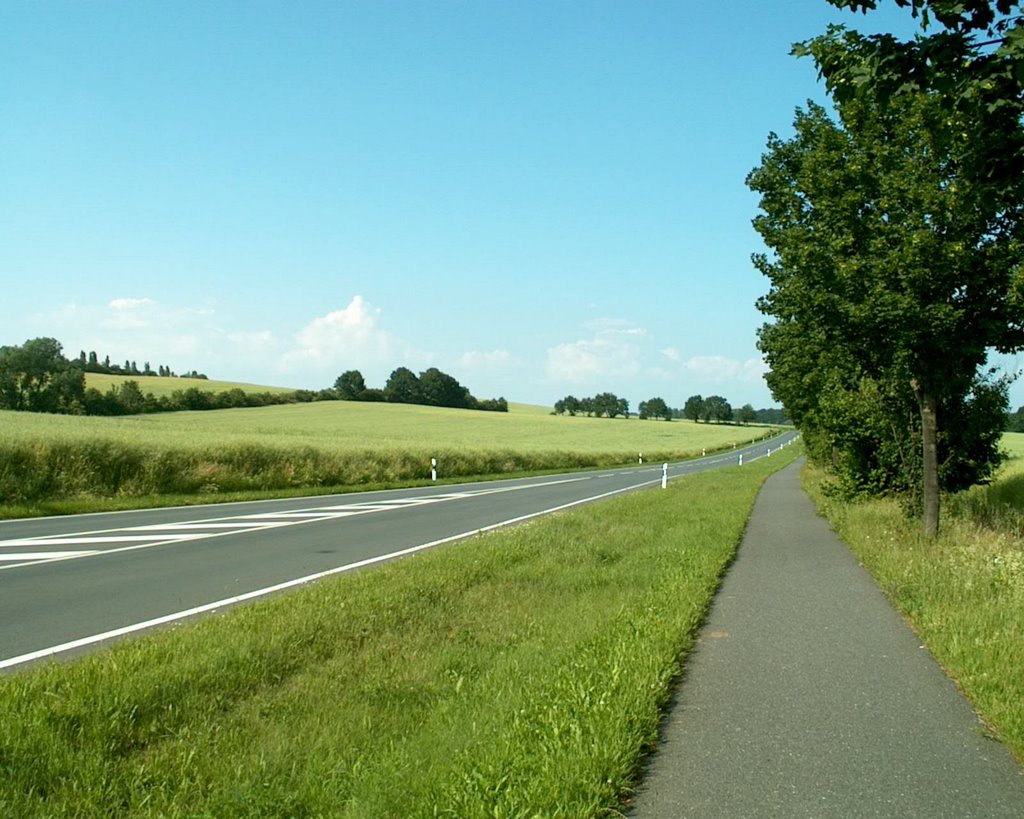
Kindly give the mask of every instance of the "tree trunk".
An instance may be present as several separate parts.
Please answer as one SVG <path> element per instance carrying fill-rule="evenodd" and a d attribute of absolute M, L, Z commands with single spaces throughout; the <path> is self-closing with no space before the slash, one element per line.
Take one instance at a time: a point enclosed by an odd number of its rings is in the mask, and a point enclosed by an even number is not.
<path fill-rule="evenodd" d="M 922 427 L 923 463 L 922 489 L 923 501 L 923 530 L 925 537 L 930 539 L 937 536 L 939 524 L 939 490 L 937 444 L 937 403 L 934 395 L 921 389 L 915 381 L 914 386 L 917 393 L 920 407 Z"/>

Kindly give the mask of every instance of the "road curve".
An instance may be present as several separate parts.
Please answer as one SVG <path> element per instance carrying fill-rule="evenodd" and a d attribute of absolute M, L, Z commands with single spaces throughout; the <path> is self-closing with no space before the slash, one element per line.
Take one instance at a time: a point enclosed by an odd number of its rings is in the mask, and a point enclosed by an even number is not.
<path fill-rule="evenodd" d="M 10 521 L 0 521 L 0 671 L 49 657 L 82 651 L 120 636 L 272 593 L 326 576 L 387 560 L 487 530 L 661 483 L 662 464 L 542 477 L 351 494 Z M 796 437 L 790 431 L 770 441 L 668 466 L 668 478 L 737 464 L 765 456 Z"/>

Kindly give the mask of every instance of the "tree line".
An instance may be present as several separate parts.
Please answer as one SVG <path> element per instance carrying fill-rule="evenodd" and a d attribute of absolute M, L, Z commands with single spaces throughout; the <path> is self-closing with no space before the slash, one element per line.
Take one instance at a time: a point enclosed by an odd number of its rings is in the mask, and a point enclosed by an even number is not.
<path fill-rule="evenodd" d="M 433 366 L 418 374 L 403 366 L 392 371 L 383 389 L 368 388 L 360 370 L 349 370 L 341 374 L 335 381 L 334 392 L 341 400 L 397 403 L 502 412 L 509 411 L 505 397 L 494 399 L 477 399 L 457 379 Z"/>
<path fill-rule="evenodd" d="M 655 419 L 669 420 L 683 418 L 695 421 L 746 424 L 750 423 L 785 424 L 790 422 L 783 409 L 766 409 L 756 410 L 748 403 L 735 410 L 725 398 L 715 395 L 704 398 L 700 394 L 689 397 L 681 409 L 670 408 L 662 397 L 655 397 L 639 403 L 637 415 L 640 420 Z M 629 417 L 629 402 L 608 391 L 589 398 L 577 398 L 570 394 L 554 403 L 555 415 L 584 415 L 590 417 Z"/>
<path fill-rule="evenodd" d="M 338 378 L 333 389 L 299 390 L 284 392 L 251 392 L 237 388 L 215 391 L 189 387 L 159 396 L 144 391 L 139 382 L 131 379 L 112 386 L 105 392 L 86 386 L 85 372 L 100 372 L 117 375 L 146 374 L 148 362 L 141 372 L 129 360 L 124 368 L 109 364 L 109 358 L 100 364 L 94 354 L 70 360 L 64 356 L 61 344 L 54 338 L 35 338 L 20 345 L 0 346 L 0 409 L 53 413 L 109 416 L 189 410 L 194 411 L 263 406 L 341 399 L 397 402 L 507 412 L 507 403 L 504 398 L 481 400 L 475 398 L 457 380 L 433 367 L 417 376 L 403 366 L 396 369 L 383 390 L 368 390 L 359 371 L 348 371 Z M 91 361 L 103 369 L 89 369 Z M 162 368 L 169 377 L 174 375 L 169 368 Z M 192 374 L 196 378 L 206 379 L 206 375 Z M 148 375 L 159 376 L 159 371 Z"/>
<path fill-rule="evenodd" d="M 767 149 L 746 183 L 761 199 L 754 225 L 770 252 L 753 256 L 754 264 L 772 283 L 757 307 L 770 319 L 759 331 L 759 345 L 769 365 L 768 385 L 801 430 L 810 458 L 829 467 L 847 493 L 899 493 L 920 511 L 925 536 L 938 533 L 940 491 L 955 491 L 988 479 L 1000 463 L 999 438 L 1006 423 L 1007 383 L 987 367 L 988 351 L 1012 352 L 1024 348 L 1024 17 L 1018 0 L 951 2 L 947 0 L 896 0 L 930 26 L 907 42 L 887 34 L 866 36 L 839 26 L 794 48 L 795 55 L 812 57 L 832 99 L 832 110 L 812 104 L 797 110 L 792 138 L 769 135 Z M 876 0 L 829 0 L 833 5 L 869 12 Z"/>
<path fill-rule="evenodd" d="M 141 371 L 134 360 L 125 360 L 123 365 L 112 363 L 108 354 L 101 362 L 95 351 L 91 351 L 87 354 L 83 349 L 77 359 L 72 359 L 70 363 L 87 373 L 93 373 L 123 376 L 158 377 L 180 377 L 171 368 L 165 365 L 158 365 L 157 371 L 152 369 L 149 362 L 145 362 Z M 209 379 L 206 375 L 193 370 L 180 376 L 184 378 Z"/>

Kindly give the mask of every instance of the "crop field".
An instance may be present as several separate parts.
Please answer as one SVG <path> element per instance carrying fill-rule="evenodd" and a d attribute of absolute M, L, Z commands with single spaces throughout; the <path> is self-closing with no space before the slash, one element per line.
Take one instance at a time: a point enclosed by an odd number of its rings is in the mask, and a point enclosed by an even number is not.
<path fill-rule="evenodd" d="M 248 393 L 269 393 L 280 394 L 294 392 L 291 388 L 255 385 L 246 383 L 190 378 L 147 376 L 123 376 L 98 373 L 86 373 L 86 388 L 96 388 L 101 392 L 106 392 L 112 387 L 118 387 L 126 381 L 136 381 L 143 393 L 151 393 L 157 397 L 169 395 L 178 390 L 196 388 L 205 392 L 223 392 L 238 388 Z"/>
<path fill-rule="evenodd" d="M 204 495 L 297 488 L 385 485 L 428 478 L 430 458 L 436 458 L 442 479 L 605 466 L 634 462 L 642 451 L 648 461 L 677 460 L 766 436 L 771 428 L 655 421 L 554 416 L 537 408 L 514 405 L 508 414 L 393 404 L 330 401 L 294 405 L 112 417 L 89 417 L 0 412 L 0 504 L 7 506 L 73 498 Z"/>

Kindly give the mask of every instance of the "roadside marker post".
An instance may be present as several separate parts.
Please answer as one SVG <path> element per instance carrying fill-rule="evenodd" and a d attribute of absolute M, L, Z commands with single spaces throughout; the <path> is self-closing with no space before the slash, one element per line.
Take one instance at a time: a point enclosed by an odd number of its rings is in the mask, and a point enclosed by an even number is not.
<path fill-rule="evenodd" d="M 638 461 L 639 465 L 643 465 L 643 456 L 641 451 L 638 455 Z"/>
<path fill-rule="evenodd" d="M 706 448 L 702 448 L 702 457 L 706 457 Z"/>
<path fill-rule="evenodd" d="M 662 480 L 661 484 L 663 490 L 667 488 L 667 484 L 668 464 L 664 462 L 662 469 Z"/>
<path fill-rule="evenodd" d="M 741 466 L 743 465 L 743 455 L 741 452 L 739 455 L 738 461 L 738 465 Z"/>
<path fill-rule="evenodd" d="M 436 458 L 431 458 L 431 480 L 436 482 L 437 476 L 437 469 L 436 471 L 437 463 Z"/>

